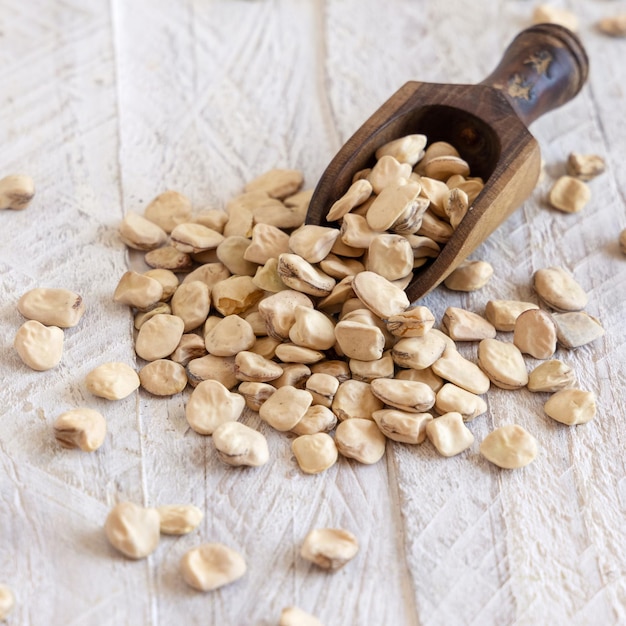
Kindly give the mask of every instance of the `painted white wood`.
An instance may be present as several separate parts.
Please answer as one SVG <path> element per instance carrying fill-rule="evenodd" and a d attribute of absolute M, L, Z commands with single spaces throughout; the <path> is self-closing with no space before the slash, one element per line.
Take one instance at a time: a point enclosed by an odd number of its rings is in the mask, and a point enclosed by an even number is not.
<path fill-rule="evenodd" d="M 1 175 L 23 170 L 36 178 L 37 198 L 25 212 L 0 211 L 0 580 L 15 589 L 18 601 L 8 625 L 203 624 L 243 626 L 276 624 L 281 608 L 294 603 L 318 616 L 326 626 L 477 624 L 619 624 L 626 620 L 624 416 L 626 377 L 626 261 L 617 248 L 617 233 L 626 226 L 625 40 L 606 39 L 592 27 L 601 16 L 626 9 L 622 2 L 575 2 L 591 64 L 589 83 L 575 101 L 537 121 L 531 128 L 541 146 L 547 173 L 531 198 L 473 256 L 492 262 L 497 274 L 486 288 L 470 295 L 438 291 L 425 299 L 438 319 L 450 304 L 481 312 L 490 297 L 536 299 L 529 284 L 533 271 L 553 264 L 569 268 L 591 296 L 588 312 L 602 321 L 607 335 L 591 346 L 557 355 L 575 365 L 581 385 L 598 393 L 599 415 L 593 423 L 571 429 L 549 421 L 541 411 L 547 395 L 491 389 L 488 414 L 469 424 L 477 440 L 470 451 L 452 459 L 441 459 L 428 443 L 416 448 L 390 442 L 385 460 L 369 468 L 343 460 L 322 476 L 303 476 L 295 466 L 288 436 L 269 431 L 251 412 L 244 419 L 267 434 L 273 461 L 258 470 L 232 470 L 215 459 L 211 441 L 190 431 L 183 416 L 186 394 L 165 400 L 139 393 L 118 403 L 95 399 L 84 388 L 85 373 L 106 359 L 135 364 L 130 313 L 110 300 L 117 281 L 129 265 L 142 266 L 120 243 L 115 230 L 124 213 L 138 210 L 168 187 L 188 194 L 196 208 L 221 207 L 251 178 L 273 167 L 299 167 L 311 188 L 334 152 L 372 111 L 407 80 L 476 83 L 489 73 L 516 32 L 530 23 L 531 3 L 509 0 L 478 3 L 353 0 L 151 0 L 3 1 L 0 14 L 2 95 L 0 99 Z M 89 308 L 80 326 L 67 331 L 63 364 L 49 373 L 28 372 L 10 346 L 22 320 L 14 305 L 21 294 L 34 286 L 63 286 L 81 292 Z M 102 524 L 111 505 L 127 498 L 147 505 L 192 501 L 206 512 L 197 532 L 182 538 L 164 537 L 154 556 L 136 563 L 118 556 L 103 538 Z M 240 582 L 212 594 L 199 594 L 182 583 L 177 566 L 184 551 L 204 541 L 223 541 L 245 553 L 249 572 Z M 591 182 L 593 199 L 581 214 L 565 215 L 548 208 L 544 197 L 571 150 L 601 154 L 607 159 L 607 173 Z M 314 525 L 343 526 L 358 534 L 362 552 L 348 567 L 328 576 L 298 559 L 299 542 Z M 539 438 L 542 452 L 536 462 L 521 471 L 501 472 L 479 457 L 478 443 L 493 427 L 517 421 Z M 50 431 L 56 415 L 82 403 L 100 409 L 110 422 L 107 444 L 93 456 L 57 449 Z M 462 346 L 463 354 L 475 358 L 475 346 Z"/>

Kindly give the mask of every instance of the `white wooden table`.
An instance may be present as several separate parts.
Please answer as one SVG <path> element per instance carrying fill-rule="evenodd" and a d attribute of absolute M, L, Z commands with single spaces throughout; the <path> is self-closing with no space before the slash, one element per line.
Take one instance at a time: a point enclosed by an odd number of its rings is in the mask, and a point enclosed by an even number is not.
<path fill-rule="evenodd" d="M 480 312 L 489 298 L 535 299 L 529 281 L 534 270 L 552 265 L 567 267 L 590 295 L 588 312 L 601 320 L 607 335 L 592 345 L 556 355 L 575 366 L 581 387 L 597 393 L 599 410 L 595 421 L 572 429 L 548 420 L 541 408 L 547 396 L 493 389 L 488 395 L 489 413 L 469 424 L 477 440 L 471 450 L 451 459 L 440 458 L 428 442 L 418 448 L 390 443 L 385 459 L 372 467 L 342 460 L 321 476 L 303 476 L 291 456 L 288 437 L 268 430 L 252 413 L 245 418 L 268 435 L 272 461 L 258 470 L 233 470 L 216 460 L 211 440 L 191 432 L 184 417 L 185 394 L 162 400 L 141 392 L 116 403 L 96 399 L 85 390 L 84 377 L 96 364 L 116 360 L 135 365 L 130 312 L 112 302 L 112 292 L 130 260 L 115 231 L 125 212 L 140 211 L 151 198 L 169 187 L 188 194 L 197 209 L 222 206 L 253 177 L 273 167 L 299 167 L 312 188 L 332 155 L 370 113 L 407 80 L 474 83 L 488 75 L 514 34 L 529 24 L 533 3 L 520 1 L 298 0 L 4 0 L 0 5 L 0 175 L 23 171 L 35 177 L 38 193 L 28 210 L 0 212 L 0 581 L 14 588 L 18 603 L 8 623 L 13 626 L 170 625 L 260 626 L 276 624 L 282 607 L 296 603 L 329 626 L 626 624 L 626 484 L 625 471 L 626 259 L 618 250 L 617 235 L 626 225 L 626 40 L 607 39 L 592 28 L 596 19 L 626 9 L 625 1 L 582 0 L 574 4 L 592 66 L 588 84 L 573 102 L 537 121 L 531 129 L 541 144 L 547 174 L 530 200 L 472 256 L 492 262 L 496 275 L 486 288 L 468 295 L 439 291 L 425 299 L 439 321 L 447 305 L 461 306 Z M 36 286 L 67 287 L 83 294 L 88 310 L 80 325 L 68 331 L 62 364 L 41 374 L 25 368 L 11 346 L 22 319 L 15 308 L 19 295 Z M 187 537 L 166 537 L 148 560 L 133 562 L 120 557 L 106 542 L 102 528 L 108 509 L 120 499 L 147 504 L 194 503 L 206 512 L 201 528 Z M 221 541 L 245 553 L 250 571 L 242 580 L 218 592 L 203 594 L 186 587 L 177 570 L 182 553 L 203 541 Z M 570 151 L 603 155 L 608 172 L 591 183 L 593 199 L 581 214 L 565 215 L 548 208 L 543 198 Z M 362 548 L 356 560 L 331 576 L 298 559 L 300 540 L 314 526 L 342 526 L 357 534 Z M 542 449 L 535 462 L 521 471 L 500 471 L 478 455 L 478 444 L 495 426 L 516 421 L 536 436 Z M 95 454 L 61 450 L 52 438 L 51 423 L 58 414 L 84 404 L 106 414 L 110 431 L 105 445 Z"/>

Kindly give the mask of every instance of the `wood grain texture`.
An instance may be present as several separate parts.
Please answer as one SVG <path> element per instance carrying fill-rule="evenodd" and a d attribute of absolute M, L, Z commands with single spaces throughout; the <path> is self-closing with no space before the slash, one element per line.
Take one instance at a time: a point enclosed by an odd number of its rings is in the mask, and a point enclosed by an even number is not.
<path fill-rule="evenodd" d="M 624 8 L 623 3 L 583 0 L 575 5 L 591 66 L 588 84 L 573 102 L 532 124 L 545 162 L 545 175 L 530 199 L 473 254 L 494 264 L 496 275 L 484 289 L 467 295 L 438 289 L 424 300 L 440 321 L 446 306 L 462 306 L 481 313 L 490 298 L 536 299 L 529 283 L 534 270 L 556 264 L 569 269 L 590 295 L 589 313 L 601 320 L 607 335 L 592 345 L 557 355 L 575 366 L 581 386 L 597 393 L 599 416 L 590 424 L 570 429 L 548 420 L 541 409 L 548 395 L 493 389 L 488 394 L 489 413 L 469 424 L 477 443 L 461 456 L 443 460 L 427 442 L 418 448 L 389 442 L 385 460 L 369 468 L 344 460 L 321 476 L 303 476 L 295 465 L 287 436 L 271 431 L 250 411 L 243 420 L 267 434 L 272 461 L 259 470 L 232 470 L 216 460 L 211 441 L 190 431 L 183 414 L 187 393 L 161 400 L 140 392 L 118 403 L 93 398 L 84 388 L 84 375 L 103 361 L 119 360 L 140 367 L 133 352 L 131 315 L 110 298 L 122 272 L 141 261 L 127 254 L 115 232 L 120 219 L 169 187 L 188 194 L 196 208 L 222 207 L 251 178 L 273 167 L 300 167 L 310 189 L 336 150 L 383 101 L 408 80 L 475 84 L 489 74 L 514 34 L 529 24 L 532 4 L 513 0 L 472 3 L 357 0 L 180 0 L 104 0 L 59 2 L 3 0 L 0 21 L 0 65 L 4 88 L 0 99 L 1 175 L 21 171 L 31 174 L 37 183 L 37 198 L 25 212 L 0 211 L 0 580 L 14 588 L 18 601 L 9 626 L 53 626 L 205 624 L 243 626 L 276 624 L 282 607 L 295 604 L 317 615 L 326 626 L 493 624 L 609 625 L 626 622 L 626 469 L 623 419 L 626 412 L 626 261 L 617 248 L 617 233 L 626 226 L 625 40 L 606 39 L 592 28 L 595 20 Z M 84 295 L 88 310 L 80 326 L 67 331 L 63 363 L 52 372 L 28 372 L 10 346 L 22 320 L 14 305 L 22 293 L 35 286 L 66 286 Z M 151 505 L 191 501 L 206 512 L 199 530 L 185 538 L 164 537 L 155 554 L 139 563 L 118 556 L 103 538 L 102 525 L 111 505 L 126 499 Z M 240 582 L 208 595 L 192 591 L 181 580 L 177 566 L 184 551 L 204 541 L 222 541 L 245 553 L 250 571 Z M 581 214 L 566 215 L 548 208 L 545 197 L 570 151 L 601 154 L 607 161 L 607 173 L 590 183 L 593 199 Z M 362 550 L 349 566 L 330 576 L 298 559 L 299 543 L 312 526 L 341 525 L 357 534 Z M 536 436 L 542 449 L 537 460 L 522 471 L 499 471 L 478 455 L 478 444 L 494 426 L 517 421 Z M 110 427 L 105 447 L 91 455 L 59 450 L 50 433 L 55 416 L 82 403 L 103 411 Z M 462 353 L 475 360 L 476 346 L 461 346 Z"/>

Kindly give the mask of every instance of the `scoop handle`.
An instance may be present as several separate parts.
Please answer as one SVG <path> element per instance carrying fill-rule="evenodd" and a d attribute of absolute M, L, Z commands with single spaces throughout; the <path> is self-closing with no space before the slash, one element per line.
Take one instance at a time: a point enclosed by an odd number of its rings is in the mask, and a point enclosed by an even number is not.
<path fill-rule="evenodd" d="M 555 24 L 538 24 L 521 32 L 510 44 L 497 67 L 481 84 L 489 85 L 499 90 L 510 103 L 523 122 L 528 125 L 542 115 L 568 102 L 580 91 L 586 80 L 589 68 L 589 62 L 586 52 L 577 36 L 566 28 Z"/>

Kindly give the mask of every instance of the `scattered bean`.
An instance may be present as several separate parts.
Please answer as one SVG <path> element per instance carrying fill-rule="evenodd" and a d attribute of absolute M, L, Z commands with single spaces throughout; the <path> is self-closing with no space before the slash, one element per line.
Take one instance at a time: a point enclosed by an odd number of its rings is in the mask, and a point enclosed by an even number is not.
<path fill-rule="evenodd" d="M 19 210 L 25 209 L 31 202 L 35 194 L 35 188 L 33 179 L 29 176 L 21 174 L 13 174 L 0 179 L 0 210 L 8 209 Z"/>
<path fill-rule="evenodd" d="M 547 415 L 553 419 L 567 425 L 573 425 L 582 424 L 588 422 L 596 416 L 596 402 L 594 393 L 575 388 L 563 389 L 553 394 L 544 405 L 544 410 Z"/>
<path fill-rule="evenodd" d="M 459 454 L 471 446 L 474 441 L 474 437 L 471 432 L 465 425 L 461 414 L 457 412 L 449 412 L 428 422 L 426 426 L 426 435 L 436 449 L 439 454 L 446 457 L 450 457 Z"/>
<path fill-rule="evenodd" d="M 451 383 L 446 383 L 436 392 L 435 408 L 441 415 L 450 412 L 457 412 L 461 414 L 464 422 L 470 421 L 487 411 L 487 404 L 481 397 Z"/>
<path fill-rule="evenodd" d="M 478 349 L 478 363 L 480 367 L 487 375 L 493 384 L 504 389 L 517 389 L 526 385 L 528 381 L 528 376 L 525 363 L 522 354 L 516 345 L 495 339 L 485 339 L 480 342 Z"/>
<path fill-rule="evenodd" d="M 104 527 L 106 536 L 111 545 L 120 552 L 131 559 L 139 559 L 147 557 L 157 548 L 160 537 L 160 518 L 156 509 L 143 507 L 131 502 L 121 502 L 111 509 L 106 519 Z"/>
<path fill-rule="evenodd" d="M 536 271 L 533 277 L 533 286 L 539 297 L 549 306 L 555 310 L 561 312 L 582 310 L 588 304 L 588 297 L 583 289 L 565 269 L 558 267 L 550 267 Z"/>
<path fill-rule="evenodd" d="M 0 584 L 0 621 L 5 620 L 13 609 L 15 605 L 15 597 L 11 589 L 7 586 L 3 584 Z M 314 626 L 314 622 L 312 622 L 311 626 Z"/>
<path fill-rule="evenodd" d="M 557 335 L 557 331 L 554 320 L 550 314 L 545 311 L 538 309 L 530 309 L 520 314 L 517 319 L 515 325 L 513 339 L 513 343 L 523 354 L 527 354 L 537 359 L 548 359 L 553 355 L 556 349 Z"/>
<path fill-rule="evenodd" d="M 189 222 L 192 216 L 191 204 L 188 198 L 177 191 L 169 190 L 162 193 L 152 200 L 144 210 L 144 217 L 150 221 L 156 224 L 167 233 L 171 233 L 178 224 Z"/>
<path fill-rule="evenodd" d="M 62 358 L 63 350 L 64 334 L 62 330 L 55 326 L 46 326 L 35 320 L 28 320 L 17 330 L 13 345 L 21 360 L 30 368 L 37 371 L 45 371 L 56 367 Z"/>
<path fill-rule="evenodd" d="M 185 411 L 187 421 L 193 430 L 203 435 L 211 435 L 216 428 L 226 422 L 235 421 L 240 417 L 245 405 L 245 399 L 240 395 L 229 391 L 223 384 L 216 380 L 205 380 L 196 386 L 187 403 Z"/>
<path fill-rule="evenodd" d="M 494 271 L 492 265 L 485 261 L 465 261 L 449 274 L 449 276 L 445 279 L 443 284 L 449 289 L 455 291 L 471 292 L 479 289 L 483 287 L 488 283 L 492 276 Z"/>
<path fill-rule="evenodd" d="M 520 468 L 526 466 L 536 458 L 538 451 L 537 440 L 518 424 L 508 424 L 493 431 L 487 435 L 480 445 L 480 452 L 487 460 L 501 468 L 510 469 Z"/>
<path fill-rule="evenodd" d="M 237 421 L 226 421 L 213 430 L 212 439 L 219 457 L 224 463 L 234 466 L 247 466 L 258 467 L 265 464 L 269 459 L 269 452 L 265 435 Z"/>
<path fill-rule="evenodd" d="M 304 539 L 300 553 L 302 558 L 315 564 L 323 569 L 334 571 L 340 569 L 356 556 L 359 548 L 358 542 L 355 536 L 347 530 L 331 528 L 318 528 L 310 531 Z"/>
<path fill-rule="evenodd" d="M 576 348 L 592 342 L 598 339 L 604 335 L 604 329 L 597 319 L 589 315 L 583 311 L 578 312 L 574 312 L 554 314 L 553 319 L 556 326 L 556 337 L 560 345 L 568 349 Z"/>
<path fill-rule="evenodd" d="M 529 376 L 528 387 L 529 391 L 536 392 L 548 392 L 552 393 L 565 388 L 573 387 L 576 383 L 576 378 L 573 370 L 569 365 L 558 360 L 551 360 L 540 364 L 530 372 Z"/>
<path fill-rule="evenodd" d="M 573 152 L 569 154 L 566 166 L 569 175 L 583 181 L 588 181 L 605 172 L 605 162 L 603 158 L 597 155 L 589 154 L 585 155 Z"/>
<path fill-rule="evenodd" d="M 159 396 L 171 396 L 183 391 L 187 384 L 187 376 L 184 366 L 169 359 L 158 359 L 145 365 L 139 372 L 139 378 L 142 388 L 154 395 Z"/>
<path fill-rule="evenodd" d="M 211 591 L 233 582 L 243 577 L 247 569 L 244 558 L 237 552 L 220 543 L 207 543 L 190 550 L 182 557 L 180 567 L 184 581 L 191 587 L 200 591 Z"/>
<path fill-rule="evenodd" d="M 285 607 L 281 612 L 278 626 L 323 626 L 322 622 L 310 614 L 297 607 Z"/>
<path fill-rule="evenodd" d="M 53 426 L 55 439 L 65 448 L 78 448 L 87 452 L 95 451 L 103 444 L 106 434 L 107 427 L 105 418 L 97 411 L 83 407 L 63 413 L 56 418 Z"/>
<path fill-rule="evenodd" d="M 111 400 L 119 400 L 128 396 L 140 386 L 141 381 L 135 370 L 126 364 L 121 362 L 110 362 L 98 366 L 88 373 L 85 379 L 85 384 L 88 391 L 96 396 Z"/>
<path fill-rule="evenodd" d="M 312 396 L 308 391 L 297 389 L 294 386 L 288 386 L 281 387 L 264 402 L 259 411 L 260 417 L 271 426 L 277 430 L 282 431 L 292 430 L 295 425 L 300 421 L 312 403 Z"/>
<path fill-rule="evenodd" d="M 598 29 L 603 33 L 615 37 L 626 37 L 626 13 L 602 18 L 597 24 Z"/>
<path fill-rule="evenodd" d="M 411 444 L 418 444 L 423 442 L 426 437 L 426 426 L 433 418 L 431 414 L 425 413 L 408 412 L 403 410 L 393 409 L 383 409 L 372 412 L 372 416 L 381 432 L 388 438 L 395 441 Z"/>
<path fill-rule="evenodd" d="M 504 300 L 491 300 L 487 302 L 485 309 L 485 315 L 488 321 L 495 327 L 497 331 L 514 331 L 516 320 L 525 311 L 539 308 L 536 304 L 522 301 Z"/>
<path fill-rule="evenodd" d="M 189 533 L 198 527 L 204 516 L 203 512 L 197 507 L 193 505 L 163 505 L 156 508 L 160 522 L 160 533 L 171 535 L 184 535 Z"/>
<path fill-rule="evenodd" d="M 448 307 L 445 312 L 442 319 L 442 324 L 443 328 L 452 339 L 456 341 L 479 341 L 486 338 L 495 338 L 496 334 L 496 329 L 491 323 L 479 315 L 470 311 L 455 307 Z"/>
<path fill-rule="evenodd" d="M 591 191 L 587 184 L 581 180 L 568 175 L 559 177 L 552 187 L 549 193 L 549 202 L 554 208 L 567 213 L 576 213 L 581 211 L 589 201 L 591 197 Z"/>
<path fill-rule="evenodd" d="M 36 288 L 27 292 L 18 300 L 17 307 L 19 312 L 28 319 L 37 321 L 46 326 L 56 326 L 62 328 L 69 328 L 77 325 L 85 312 L 85 307 L 82 297 L 78 294 L 67 289 L 53 288 Z"/>
<path fill-rule="evenodd" d="M 300 468 L 304 473 L 311 474 L 321 473 L 336 463 L 338 456 L 338 450 L 332 437 L 322 431 L 317 433 L 302 435 L 293 440 L 291 447 Z"/>
<path fill-rule="evenodd" d="M 386 438 L 372 419 L 353 418 L 345 420 L 338 424 L 335 433 L 335 443 L 339 452 L 345 457 L 352 458 L 363 464 L 373 464 L 379 461 L 385 453 Z"/>

